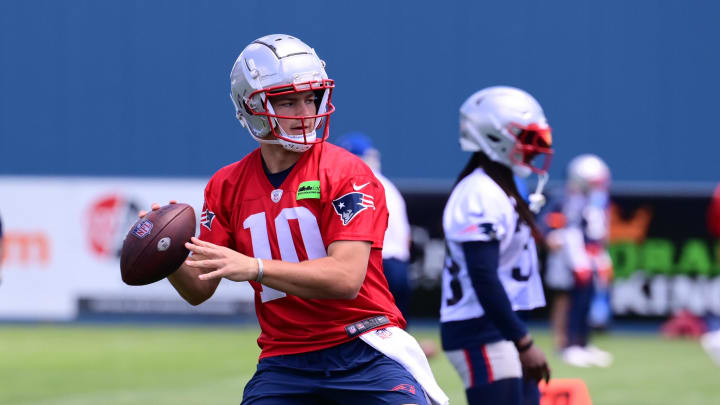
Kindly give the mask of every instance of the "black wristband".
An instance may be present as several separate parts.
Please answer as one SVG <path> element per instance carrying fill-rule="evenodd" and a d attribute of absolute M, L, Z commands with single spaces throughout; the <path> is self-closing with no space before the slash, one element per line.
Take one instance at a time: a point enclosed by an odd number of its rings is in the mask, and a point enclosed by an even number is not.
<path fill-rule="evenodd" d="M 522 353 L 528 350 L 533 346 L 534 342 L 531 338 L 528 342 L 522 345 L 515 343 L 516 348 L 519 353 Z"/>

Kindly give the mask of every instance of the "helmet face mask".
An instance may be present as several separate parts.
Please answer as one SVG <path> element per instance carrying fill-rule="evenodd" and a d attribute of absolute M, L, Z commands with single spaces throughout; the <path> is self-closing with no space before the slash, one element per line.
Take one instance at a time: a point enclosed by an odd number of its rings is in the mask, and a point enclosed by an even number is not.
<path fill-rule="evenodd" d="M 516 124 L 510 124 L 508 131 L 515 135 L 516 141 L 513 151 L 510 155 L 510 160 L 514 166 L 519 166 L 527 168 L 532 172 L 538 174 L 546 173 L 549 169 L 553 155 L 552 144 L 552 137 L 550 127 L 542 127 L 536 124 L 532 124 L 527 126 L 523 126 Z"/>
<path fill-rule="evenodd" d="M 335 108 L 331 100 L 334 81 L 329 79 L 325 79 L 318 82 L 293 83 L 289 85 L 279 85 L 254 91 L 247 97 L 249 102 L 243 101 L 246 110 L 253 115 L 266 117 L 271 136 L 287 142 L 309 145 L 325 141 L 329 135 L 329 119 L 331 114 L 335 112 Z M 316 113 L 312 115 L 301 116 L 281 115 L 276 113 L 271 102 L 271 98 L 279 96 L 304 93 L 310 91 L 320 96 L 316 104 Z M 302 122 L 302 134 L 292 135 L 286 133 L 281 127 L 278 121 L 279 119 L 298 120 Z M 322 126 L 322 137 L 317 138 L 316 131 Z M 263 106 L 259 109 L 252 108 L 253 104 Z M 306 126 L 306 120 L 311 120 L 312 124 Z M 308 126 L 312 127 L 312 131 L 305 130 Z M 258 100 L 258 102 L 253 102 L 249 100 Z"/>
<path fill-rule="evenodd" d="M 238 57 L 231 72 L 231 97 L 236 109 L 236 117 L 257 142 L 279 144 L 289 151 L 300 152 L 308 150 L 313 144 L 323 142 L 329 136 L 329 117 L 335 110 L 332 101 L 333 80 L 328 79 L 323 61 L 319 59 L 314 50 L 298 39 L 288 35 L 274 34 L 257 39 L 245 48 Z M 288 96 L 305 93 L 311 91 L 316 94 L 316 107 L 313 113 L 305 115 L 278 114 L 272 104 L 273 97 Z M 280 120 L 297 120 L 300 124 L 299 134 L 287 133 L 280 124 Z M 322 127 L 321 136 L 317 136 L 316 131 Z"/>

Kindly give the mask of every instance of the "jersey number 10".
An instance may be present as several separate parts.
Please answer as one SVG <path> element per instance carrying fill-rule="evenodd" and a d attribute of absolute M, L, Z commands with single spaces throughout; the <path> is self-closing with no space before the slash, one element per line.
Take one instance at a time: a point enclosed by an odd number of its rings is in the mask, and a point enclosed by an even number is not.
<path fill-rule="evenodd" d="M 280 252 L 281 260 L 291 262 L 299 262 L 298 256 L 292 236 L 289 223 L 290 220 L 297 220 L 303 245 L 308 258 L 310 260 L 326 257 L 327 255 L 316 218 L 310 210 L 304 206 L 285 208 L 274 218 L 277 246 Z M 243 223 L 243 227 L 250 230 L 254 257 L 271 260 L 272 258 L 271 248 L 265 211 L 249 215 Z M 263 303 L 272 300 L 286 296 L 285 292 L 262 286 L 261 298 Z"/>

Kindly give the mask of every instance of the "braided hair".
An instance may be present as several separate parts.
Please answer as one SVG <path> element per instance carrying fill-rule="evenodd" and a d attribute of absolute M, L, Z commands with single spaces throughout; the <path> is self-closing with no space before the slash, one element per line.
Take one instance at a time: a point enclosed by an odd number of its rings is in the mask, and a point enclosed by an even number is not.
<path fill-rule="evenodd" d="M 542 235 L 535 222 L 534 215 L 530 209 L 526 200 L 520 194 L 514 179 L 512 170 L 508 167 L 492 160 L 484 153 L 484 152 L 478 151 L 473 153 L 467 164 L 460 173 L 454 185 L 456 185 L 477 168 L 482 168 L 485 172 L 507 195 L 515 200 L 515 209 L 521 220 L 525 222 L 530 228 L 533 236 L 538 244 L 543 240 Z"/>

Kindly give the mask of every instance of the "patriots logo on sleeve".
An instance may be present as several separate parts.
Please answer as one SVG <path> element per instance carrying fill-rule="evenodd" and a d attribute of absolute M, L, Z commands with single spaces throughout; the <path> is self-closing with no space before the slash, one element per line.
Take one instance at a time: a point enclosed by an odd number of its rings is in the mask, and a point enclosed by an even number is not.
<path fill-rule="evenodd" d="M 350 192 L 332 201 L 336 213 L 340 216 L 344 226 L 348 224 L 357 214 L 368 208 L 375 209 L 374 202 L 374 197 L 364 193 L 358 192 Z"/>
<path fill-rule="evenodd" d="M 207 208 L 205 208 L 202 212 L 200 218 L 200 224 L 209 230 L 211 230 L 212 223 L 216 215 L 211 211 Z"/>
<path fill-rule="evenodd" d="M 497 239 L 498 230 L 496 224 L 487 222 L 485 223 L 473 224 L 463 229 L 461 233 L 465 234 L 472 233 L 484 236 L 486 238 L 489 240 L 493 240 Z"/>

